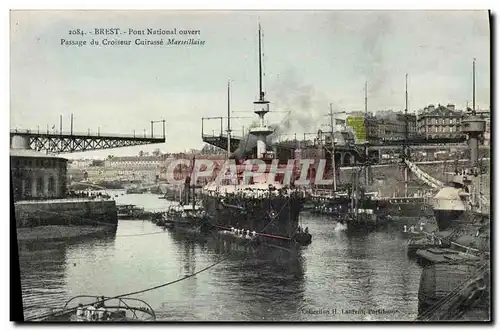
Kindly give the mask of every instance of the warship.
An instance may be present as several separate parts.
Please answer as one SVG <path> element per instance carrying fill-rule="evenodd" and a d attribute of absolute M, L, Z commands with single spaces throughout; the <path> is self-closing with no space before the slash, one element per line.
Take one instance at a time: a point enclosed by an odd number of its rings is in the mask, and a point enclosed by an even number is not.
<path fill-rule="evenodd" d="M 451 181 L 445 184 L 435 196 L 432 201 L 432 205 L 437 224 L 440 232 L 451 228 L 456 228 L 470 220 L 480 217 L 484 221 L 489 218 L 489 213 L 485 213 L 483 209 L 489 204 L 486 198 L 482 193 L 482 182 L 483 168 L 480 161 L 479 154 L 479 141 L 482 140 L 486 127 L 484 119 L 476 114 L 475 105 L 475 78 L 472 83 L 474 88 L 473 97 L 473 108 L 468 110 L 469 114 L 462 119 L 462 132 L 468 136 L 468 142 L 470 154 L 470 168 L 459 171 L 455 169 L 455 175 Z M 475 69 L 475 61 L 472 69 Z"/>
<path fill-rule="evenodd" d="M 290 183 L 286 183 L 286 176 L 282 173 L 276 174 L 273 181 L 265 176 L 256 176 L 245 182 L 245 167 L 244 162 L 249 159 L 249 155 L 238 156 L 230 151 L 230 127 L 228 123 L 228 157 L 226 164 L 234 163 L 237 169 L 232 178 L 208 183 L 200 191 L 199 198 L 215 229 L 227 238 L 232 237 L 271 243 L 278 245 L 308 245 L 311 241 L 311 236 L 306 229 L 302 229 L 299 223 L 299 216 L 305 201 L 305 195 L 303 191 L 293 187 L 294 174 Z M 259 24 L 258 36 L 259 70 L 259 98 L 254 103 L 254 113 L 258 115 L 259 124 L 248 133 L 256 139 L 256 159 L 261 160 L 266 166 L 267 170 L 280 165 L 287 164 L 288 160 L 281 160 L 267 147 L 267 137 L 273 133 L 274 129 L 267 124 L 264 119 L 265 115 L 270 112 L 269 107 L 270 102 L 266 99 L 262 84 L 262 76 L 261 28 Z M 228 122 L 230 118 L 229 101 L 228 99 Z"/>

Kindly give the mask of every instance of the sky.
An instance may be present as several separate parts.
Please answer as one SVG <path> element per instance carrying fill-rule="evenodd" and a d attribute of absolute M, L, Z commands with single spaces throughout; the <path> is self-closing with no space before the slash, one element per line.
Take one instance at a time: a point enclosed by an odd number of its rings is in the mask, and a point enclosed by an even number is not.
<path fill-rule="evenodd" d="M 63 116 L 63 131 L 69 130 L 70 114 L 74 113 L 74 131 L 129 134 L 150 134 L 150 121 L 166 119 L 166 143 L 67 155 L 72 158 L 135 155 L 141 150 L 149 152 L 157 148 L 165 152 L 176 152 L 202 147 L 201 132 L 201 117 L 227 115 L 227 81 L 231 80 L 231 109 L 238 112 L 232 122 L 234 131 L 248 126 L 257 117 L 251 111 L 258 94 L 258 28 L 259 21 L 263 28 L 264 89 L 274 112 L 265 116 L 273 125 L 282 122 L 289 110 L 290 133 L 316 132 L 326 122 L 330 102 L 335 112 L 364 110 L 364 83 L 368 82 L 368 111 L 387 110 L 403 110 L 405 105 L 405 74 L 408 73 L 409 110 L 415 111 L 429 104 L 456 104 L 460 110 L 472 101 L 472 59 L 476 57 L 476 104 L 482 109 L 489 108 L 490 92 L 490 37 L 487 11 L 219 11 L 182 12 L 178 11 L 11 11 L 10 34 L 11 65 L 10 128 L 46 130 L 47 126 L 59 128 L 59 116 Z M 191 38 L 205 41 L 204 45 L 136 46 L 134 40 L 187 39 L 179 34 L 180 30 L 199 30 L 200 34 Z M 132 46 L 61 46 L 61 39 L 79 41 L 101 40 L 132 40 Z M 128 35 L 129 29 L 144 30 L 149 28 L 179 31 L 176 36 Z M 96 36 L 89 33 L 97 28 L 120 28 L 121 35 Z M 219 121 L 205 121 L 205 134 L 220 129 Z M 85 36 L 68 34 L 77 29 L 87 32 Z M 155 133 L 160 134 L 162 124 L 155 124 Z"/>

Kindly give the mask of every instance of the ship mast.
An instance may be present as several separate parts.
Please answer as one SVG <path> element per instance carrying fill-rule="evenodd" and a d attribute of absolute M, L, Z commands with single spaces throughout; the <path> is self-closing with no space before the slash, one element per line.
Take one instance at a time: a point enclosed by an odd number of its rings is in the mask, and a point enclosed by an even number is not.
<path fill-rule="evenodd" d="M 259 22 L 258 37 L 258 45 L 259 65 L 259 101 L 263 102 L 265 98 L 265 92 L 263 91 L 262 80 L 262 56 L 261 37 L 261 27 Z"/>
<path fill-rule="evenodd" d="M 370 172 L 370 165 L 368 161 L 369 157 L 368 148 L 368 136 L 369 132 L 368 115 L 368 108 L 367 87 L 367 81 L 365 81 L 364 93 L 365 93 L 364 99 L 365 103 L 364 106 L 365 116 L 364 120 L 365 132 L 364 153 L 365 153 L 366 162 L 364 174 L 365 178 L 365 185 L 367 188 L 369 184 Z"/>
<path fill-rule="evenodd" d="M 261 27 L 259 22 L 258 37 L 258 45 L 259 67 L 259 96 L 258 100 L 254 102 L 255 112 L 259 117 L 259 126 L 250 130 L 250 133 L 257 137 L 257 158 L 263 158 L 265 155 L 267 150 L 266 143 L 267 136 L 273 133 L 273 130 L 269 127 L 268 127 L 264 121 L 264 117 L 269 111 L 269 101 L 265 101 L 265 92 L 263 91 L 262 80 L 263 73 L 262 70 L 262 50 L 261 31 Z"/>
<path fill-rule="evenodd" d="M 365 96 L 365 109 L 364 107 L 365 112 L 365 116 L 366 118 L 368 114 L 367 107 L 368 104 L 366 103 L 368 102 L 367 95 L 367 81 L 365 81 L 365 90 L 364 88 Z"/>
<path fill-rule="evenodd" d="M 409 156 L 408 153 L 408 144 L 409 134 L 408 111 L 408 74 L 406 74 L 405 79 L 405 109 L 404 113 L 405 125 L 405 137 L 403 151 L 403 160 L 406 161 Z M 408 167 L 405 163 L 404 174 L 404 196 L 407 197 L 408 195 Z"/>
<path fill-rule="evenodd" d="M 332 164 L 333 184 L 333 188 L 332 197 L 333 195 L 337 191 L 336 174 L 335 153 L 334 127 L 335 123 L 334 118 L 334 114 L 332 108 L 332 103 L 330 103 L 330 110 L 329 114 L 330 118 L 331 134 L 331 160 Z"/>
<path fill-rule="evenodd" d="M 475 97 L 475 64 L 476 59 L 474 57 L 473 62 L 473 99 L 472 101 L 473 105 L 472 110 L 472 115 L 475 116 L 476 114 Z"/>
<path fill-rule="evenodd" d="M 227 108 L 227 153 L 227 157 L 229 160 L 231 153 L 231 136 L 230 117 L 230 80 L 228 80 L 227 103 L 228 101 Z"/>

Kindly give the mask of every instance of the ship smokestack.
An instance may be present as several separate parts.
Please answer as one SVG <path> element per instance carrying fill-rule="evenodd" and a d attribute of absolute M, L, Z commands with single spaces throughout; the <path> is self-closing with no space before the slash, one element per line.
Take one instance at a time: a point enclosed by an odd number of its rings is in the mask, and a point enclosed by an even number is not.
<path fill-rule="evenodd" d="M 471 112 L 470 116 L 462 120 L 462 132 L 468 135 L 468 142 L 470 150 L 470 159 L 472 167 L 478 167 L 479 156 L 478 158 L 479 141 L 480 137 L 484 134 L 485 130 L 485 121 L 476 114 L 475 107 L 475 58 L 473 64 L 473 108 Z"/>

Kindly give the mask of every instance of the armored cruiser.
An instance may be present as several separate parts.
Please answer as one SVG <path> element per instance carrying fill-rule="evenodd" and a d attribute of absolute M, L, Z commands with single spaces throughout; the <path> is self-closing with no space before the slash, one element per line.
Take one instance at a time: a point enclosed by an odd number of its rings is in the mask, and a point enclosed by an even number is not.
<path fill-rule="evenodd" d="M 478 210 L 488 203 L 480 191 L 481 171 L 478 158 L 478 140 L 485 129 L 485 122 L 475 114 L 472 109 L 471 116 L 462 120 L 462 131 L 469 136 L 469 143 L 471 164 L 471 168 L 461 172 L 457 171 L 453 179 L 449 182 L 434 196 L 433 203 L 434 214 L 440 231 L 455 227 L 467 219 L 469 214 L 481 214 Z"/>
<path fill-rule="evenodd" d="M 270 180 L 266 174 L 253 177 L 249 181 L 245 181 L 246 155 L 236 161 L 234 154 L 226 161 L 226 165 L 234 164 L 236 170 L 231 178 L 227 177 L 222 181 L 212 182 L 202 188 L 200 195 L 204 209 L 209 216 L 214 227 L 227 236 L 244 237 L 249 240 L 256 236 L 257 241 L 264 241 L 279 245 L 286 244 L 309 244 L 311 240 L 311 235 L 299 225 L 299 214 L 303 207 L 305 196 L 303 191 L 293 188 L 293 173 L 291 183 L 286 183 L 284 173 L 274 175 L 274 180 Z M 249 134 L 256 138 L 256 158 L 266 165 L 266 173 L 269 174 L 269 169 L 279 169 L 281 161 L 287 162 L 289 160 L 277 160 L 273 151 L 268 150 L 266 140 L 274 131 L 264 120 L 265 115 L 269 112 L 269 101 L 266 100 L 262 85 L 261 29 L 259 25 L 259 99 L 254 102 L 254 111 L 259 117 L 258 127 L 251 128 Z M 228 127 L 228 141 L 230 138 L 230 131 Z M 228 156 L 231 154 L 228 146 Z"/>

